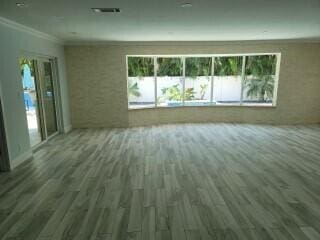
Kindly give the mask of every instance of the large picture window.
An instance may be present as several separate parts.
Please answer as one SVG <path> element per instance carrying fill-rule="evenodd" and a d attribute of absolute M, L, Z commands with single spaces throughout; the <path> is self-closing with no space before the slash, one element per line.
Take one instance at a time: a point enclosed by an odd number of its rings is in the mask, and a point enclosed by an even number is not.
<path fill-rule="evenodd" d="M 189 55 L 169 56 L 165 55 L 161 56 L 127 56 L 127 65 L 128 105 L 130 109 L 135 108 L 160 107 L 195 106 L 222 105 L 239 105 L 276 106 L 276 96 L 280 62 L 280 53 L 268 54 L 214 55 Z"/>

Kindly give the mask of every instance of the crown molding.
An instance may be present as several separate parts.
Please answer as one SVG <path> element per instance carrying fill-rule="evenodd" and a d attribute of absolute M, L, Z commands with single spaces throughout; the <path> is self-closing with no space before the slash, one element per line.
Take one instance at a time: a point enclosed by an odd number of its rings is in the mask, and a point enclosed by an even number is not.
<path fill-rule="evenodd" d="M 259 40 L 238 40 L 213 41 L 215 40 L 209 41 L 107 41 L 109 40 L 101 41 L 87 40 L 65 41 L 64 44 L 66 46 L 73 46 L 84 45 L 93 46 L 97 45 L 116 46 L 170 46 L 174 45 L 185 46 L 205 46 L 234 45 L 238 45 L 249 44 L 253 45 L 268 44 L 290 44 L 307 43 L 311 43 L 320 44 L 320 38 L 307 38 L 305 39 L 281 39 Z"/>
<path fill-rule="evenodd" d="M 0 24 L 10 28 L 13 29 L 26 33 L 27 33 L 36 37 L 41 38 L 45 40 L 51 41 L 51 42 L 59 44 L 64 45 L 64 41 L 58 38 L 48 34 L 42 32 L 26 26 L 8 19 L 0 16 Z"/>

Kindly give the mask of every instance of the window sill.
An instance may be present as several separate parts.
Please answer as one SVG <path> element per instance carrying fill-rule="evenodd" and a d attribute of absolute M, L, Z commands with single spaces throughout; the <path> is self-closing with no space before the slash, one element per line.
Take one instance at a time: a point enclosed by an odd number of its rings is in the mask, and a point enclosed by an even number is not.
<path fill-rule="evenodd" d="M 277 107 L 276 105 L 240 105 L 222 104 L 218 104 L 220 105 L 215 105 L 197 106 L 159 106 L 155 107 L 155 106 L 135 108 L 128 108 L 129 111 L 141 110 L 156 109 L 168 109 L 185 108 L 222 108 L 220 107 L 226 108 L 230 108 L 228 107 L 235 108 L 262 108 L 273 109 Z"/>

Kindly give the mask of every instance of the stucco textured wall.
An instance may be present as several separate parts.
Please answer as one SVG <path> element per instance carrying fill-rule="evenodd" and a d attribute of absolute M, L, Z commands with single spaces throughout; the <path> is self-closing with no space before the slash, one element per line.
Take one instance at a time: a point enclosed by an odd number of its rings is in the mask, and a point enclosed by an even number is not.
<path fill-rule="evenodd" d="M 97 127 L 122 127 L 169 123 L 194 122 L 232 122 L 255 123 L 282 124 L 320 123 L 320 43 L 266 42 L 223 42 L 215 43 L 205 42 L 155 43 L 120 43 L 105 45 L 66 46 L 67 75 L 70 90 L 71 114 L 72 125 L 76 128 Z M 278 91 L 277 106 L 273 108 L 267 107 L 214 106 L 210 107 L 190 107 L 132 110 L 128 110 L 127 104 L 126 73 L 126 55 L 133 54 L 205 54 L 240 53 L 272 53 L 279 51 L 282 55 Z"/>

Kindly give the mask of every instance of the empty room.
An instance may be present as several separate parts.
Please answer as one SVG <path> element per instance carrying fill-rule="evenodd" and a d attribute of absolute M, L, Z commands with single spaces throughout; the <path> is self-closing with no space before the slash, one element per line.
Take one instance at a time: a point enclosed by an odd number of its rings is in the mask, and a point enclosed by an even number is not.
<path fill-rule="evenodd" d="M 66 1 L 32 0 L 0 0 L 0 240 L 269 240 L 320 240 L 320 0 L 237 0 L 70 0 Z"/>

